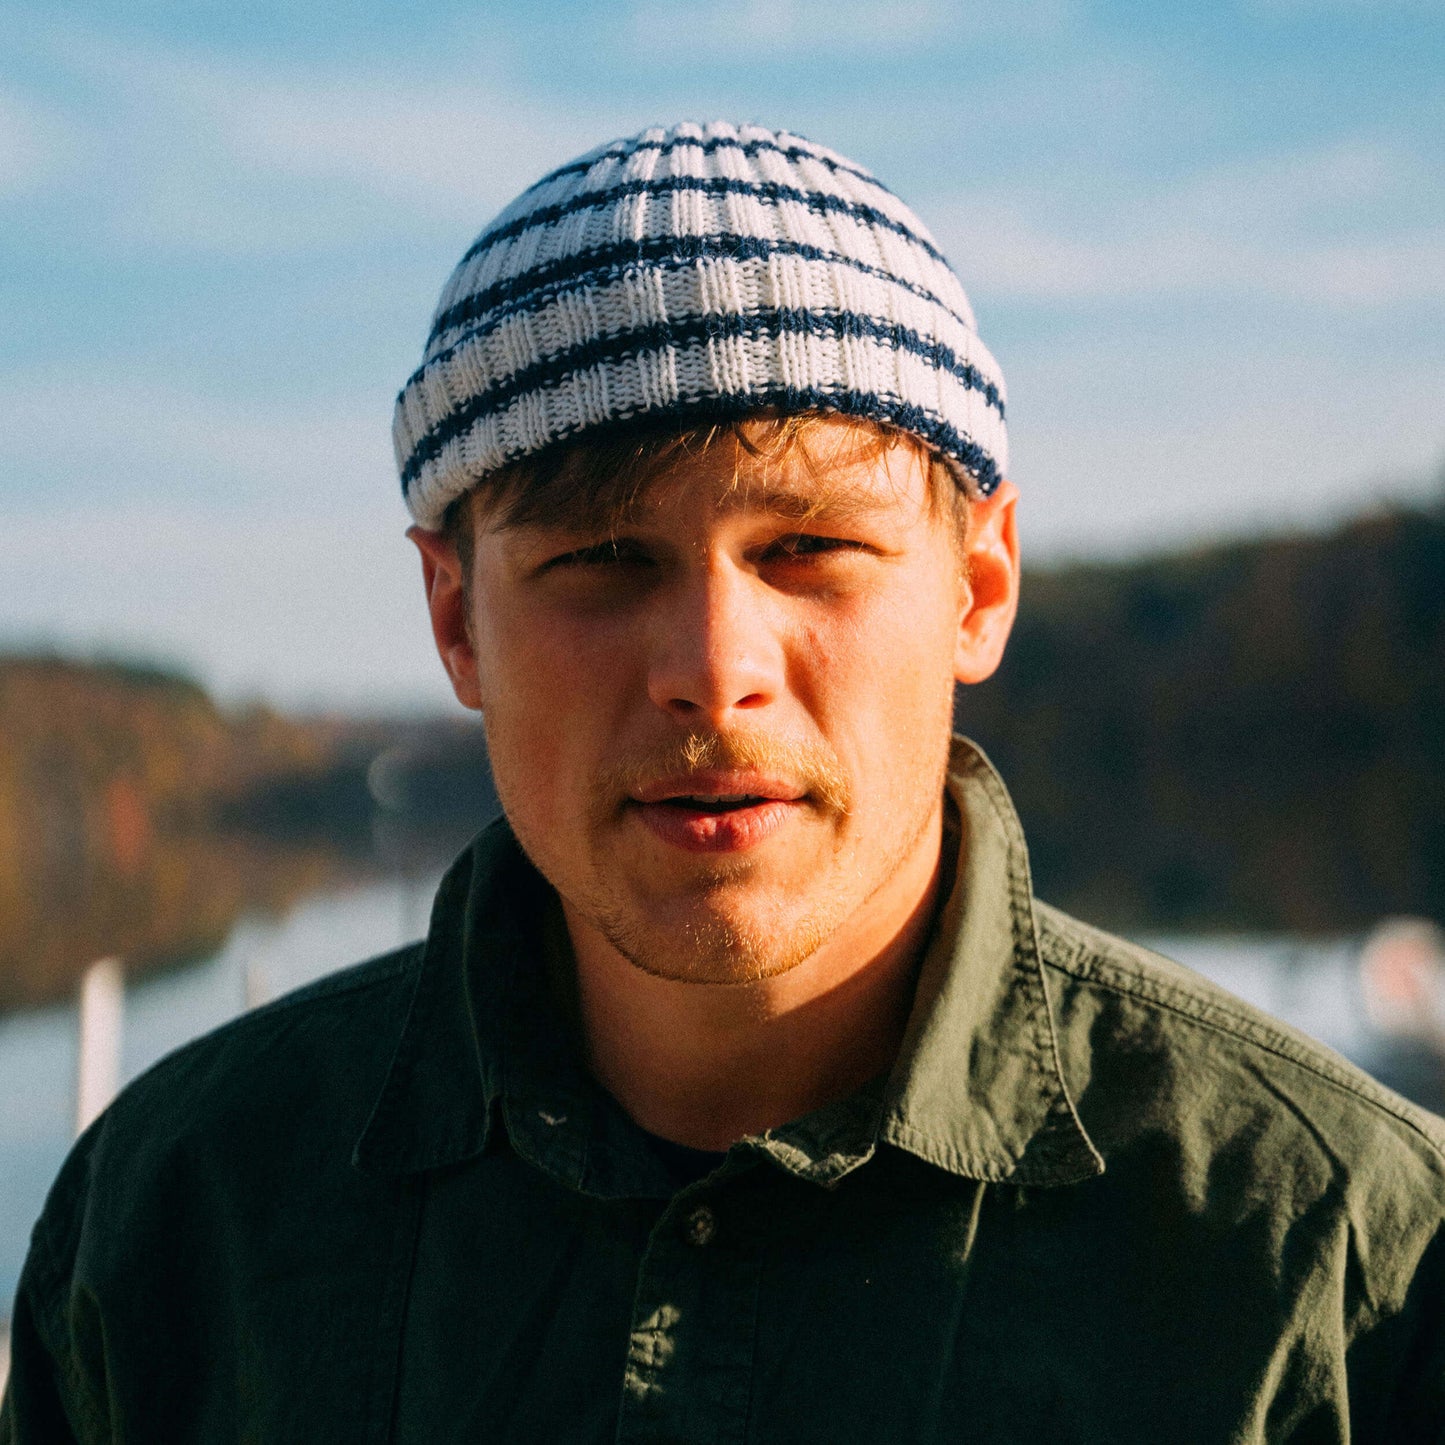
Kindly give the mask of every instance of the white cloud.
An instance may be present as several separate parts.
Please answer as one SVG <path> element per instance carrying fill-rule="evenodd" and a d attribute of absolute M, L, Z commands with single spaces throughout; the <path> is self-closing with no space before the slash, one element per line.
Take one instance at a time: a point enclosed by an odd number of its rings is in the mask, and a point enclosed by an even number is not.
<path fill-rule="evenodd" d="M 1095 301 L 1215 295 L 1246 295 L 1305 304 L 1356 308 L 1410 303 L 1435 304 L 1445 301 L 1445 226 L 1396 239 L 1293 243 L 1283 240 L 1241 240 L 1206 229 L 1175 226 L 1148 228 L 1106 239 L 1064 234 L 1033 222 L 1016 209 L 995 201 L 966 220 L 950 218 L 934 228 L 964 279 L 997 298 L 1054 301 Z"/>
<path fill-rule="evenodd" d="M 1300 254 L 1282 292 L 1304 301 L 1318 298 L 1341 306 L 1364 307 L 1415 303 L 1430 304 L 1445 301 L 1445 226 L 1434 230 L 1394 240 L 1313 248 Z"/>
<path fill-rule="evenodd" d="M 599 126 L 484 84 L 473 89 L 425 86 L 399 87 L 378 77 L 340 83 L 275 79 L 230 97 L 220 118 L 222 131 L 237 160 L 286 176 L 359 182 L 390 198 L 478 223 L 538 175 L 596 143 Z"/>
<path fill-rule="evenodd" d="M 1240 231 L 1261 228 L 1298 231 L 1325 230 L 1343 225 L 1379 232 L 1403 216 L 1439 215 L 1438 199 L 1445 172 L 1440 158 L 1415 155 L 1399 146 L 1357 136 L 1318 148 L 1245 158 L 1205 168 L 1172 187 L 1162 188 L 1152 203 L 1161 217 L 1201 224 L 1211 222 Z"/>
<path fill-rule="evenodd" d="M 112 95 L 125 139 L 114 158 L 120 178 L 110 197 L 119 230 L 128 240 L 227 252 L 323 247 L 345 240 L 359 228 L 389 230 L 403 211 L 410 232 L 435 223 L 478 227 L 523 185 L 610 133 L 607 115 L 542 105 L 508 84 L 493 65 L 459 66 L 467 81 L 418 74 L 251 63 L 236 58 L 123 42 L 91 34 L 72 38 L 65 62 Z"/>
<path fill-rule="evenodd" d="M 1075 24 L 1079 11 L 1077 0 L 1019 0 L 1009 5 L 958 5 L 945 0 L 897 0 L 888 6 L 873 0 L 685 0 L 639 0 L 631 9 L 630 26 L 634 50 L 639 58 L 743 58 L 755 64 L 839 54 L 896 56 L 942 42 L 955 45 L 1001 36 L 1015 42 L 1055 36 Z"/>
<path fill-rule="evenodd" d="M 877 45 L 885 35 L 894 47 L 921 44 L 941 33 L 946 19 L 944 7 L 935 0 L 904 0 L 889 9 L 860 0 L 744 0 L 708 0 L 702 4 L 676 0 L 642 0 L 631 9 L 631 30 L 636 50 L 644 57 L 687 52 L 694 56 L 745 54 L 759 62 L 791 56 L 802 50 L 858 50 Z"/>
<path fill-rule="evenodd" d="M 1106 216 L 1076 209 L 1060 215 L 1060 197 L 1014 192 L 947 200 L 928 206 L 934 230 L 966 280 L 998 297 L 1044 300 L 1092 300 L 1242 294 L 1338 308 L 1445 302 L 1445 223 L 1414 217 L 1416 194 L 1434 195 L 1429 167 L 1384 148 L 1353 144 L 1212 169 L 1130 201 L 1116 197 Z M 1406 214 L 1406 223 L 1390 225 L 1390 214 Z"/>
<path fill-rule="evenodd" d="M 1372 20 L 1399 18 L 1440 18 L 1438 0 L 1248 0 L 1247 10 L 1264 18 L 1276 20 L 1362 18 Z"/>
<path fill-rule="evenodd" d="M 1445 453 L 1445 364 L 1426 368 L 1403 361 L 1357 369 L 1348 353 L 1280 353 L 1267 348 L 1173 352 L 1162 369 L 1159 354 L 1131 346 L 1128 337 L 1102 334 L 1073 346 L 1061 346 L 1045 360 L 1015 368 L 1010 380 L 1013 403 L 1012 463 L 1022 493 L 1021 528 L 1031 557 L 1117 555 L 1197 542 L 1202 538 L 1315 527 L 1391 500 L 1418 501 L 1439 489 L 1439 469 Z"/>

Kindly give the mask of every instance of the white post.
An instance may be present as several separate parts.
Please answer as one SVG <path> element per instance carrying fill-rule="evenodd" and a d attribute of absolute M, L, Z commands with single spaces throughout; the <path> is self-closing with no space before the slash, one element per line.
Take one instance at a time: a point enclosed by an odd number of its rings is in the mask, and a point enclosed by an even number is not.
<path fill-rule="evenodd" d="M 119 960 L 107 957 L 90 966 L 82 978 L 79 999 L 79 1043 L 76 1122 L 77 1132 L 83 1131 L 109 1103 L 118 1090 L 120 1079 L 120 1048 L 123 1001 L 123 978 Z"/>
<path fill-rule="evenodd" d="M 243 988 L 245 1009 L 250 1010 L 265 1004 L 270 998 L 269 982 L 265 966 L 253 960 L 245 966 Z"/>

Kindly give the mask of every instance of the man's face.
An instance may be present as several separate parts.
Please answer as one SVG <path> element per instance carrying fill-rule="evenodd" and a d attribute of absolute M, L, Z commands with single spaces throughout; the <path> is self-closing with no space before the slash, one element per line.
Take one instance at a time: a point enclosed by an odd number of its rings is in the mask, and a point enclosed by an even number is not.
<path fill-rule="evenodd" d="M 478 515 L 470 597 L 470 649 L 498 792 L 520 843 L 562 896 L 572 932 L 592 930 L 644 970 L 667 977 L 723 984 L 782 972 L 890 905 L 903 880 L 932 876 L 962 622 L 972 605 L 950 509 L 929 507 L 927 463 L 907 445 L 860 459 L 841 422 L 834 437 L 770 463 L 718 444 L 651 484 L 628 522 L 613 531 L 505 525 L 495 513 Z"/>

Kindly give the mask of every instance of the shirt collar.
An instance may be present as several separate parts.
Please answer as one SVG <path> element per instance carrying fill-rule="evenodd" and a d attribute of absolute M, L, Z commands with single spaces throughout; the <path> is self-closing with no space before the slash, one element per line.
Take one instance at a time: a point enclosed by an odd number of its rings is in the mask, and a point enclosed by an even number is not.
<path fill-rule="evenodd" d="M 955 738 L 947 785 L 962 823 L 958 867 L 920 970 L 915 1001 L 899 1059 L 885 1081 L 745 1144 L 747 1151 L 770 1155 L 783 1169 L 829 1185 L 869 1158 L 881 1139 L 961 1177 L 1035 1185 L 1064 1184 L 1099 1174 L 1104 1164 L 1080 1123 L 1063 1081 L 1033 915 L 1027 859 L 1020 826 L 1001 780 L 974 744 Z M 640 1134 L 583 1071 L 562 1014 L 548 995 L 541 926 L 551 894 L 502 820 L 482 833 L 446 874 L 438 893 L 410 1007 L 388 1075 L 356 1150 L 356 1163 L 371 1173 L 409 1173 L 458 1162 L 483 1151 L 500 1112 L 512 1147 L 569 1186 L 607 1195 L 667 1193 L 663 1171 L 650 1169 Z"/>
<path fill-rule="evenodd" d="M 888 1083 L 880 1136 L 947 1171 L 975 1179 L 1033 1185 L 1065 1184 L 1101 1174 L 1104 1162 L 1081 1124 L 1064 1082 L 1034 917 L 1028 859 L 1019 821 L 1001 779 L 979 749 L 965 738 L 954 738 L 947 787 L 960 815 L 961 835 L 956 874 L 922 965 L 906 1036 Z"/>

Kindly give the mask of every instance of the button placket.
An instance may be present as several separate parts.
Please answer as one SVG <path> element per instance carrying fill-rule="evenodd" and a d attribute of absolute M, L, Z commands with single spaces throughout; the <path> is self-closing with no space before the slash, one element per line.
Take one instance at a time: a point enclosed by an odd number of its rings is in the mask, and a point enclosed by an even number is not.
<path fill-rule="evenodd" d="M 657 1445 L 686 1438 L 741 1442 L 751 1396 L 760 1270 L 759 1254 L 736 1229 L 726 1227 L 714 1192 L 676 1195 L 654 1227 L 639 1267 L 616 1439 L 619 1445 Z"/>

